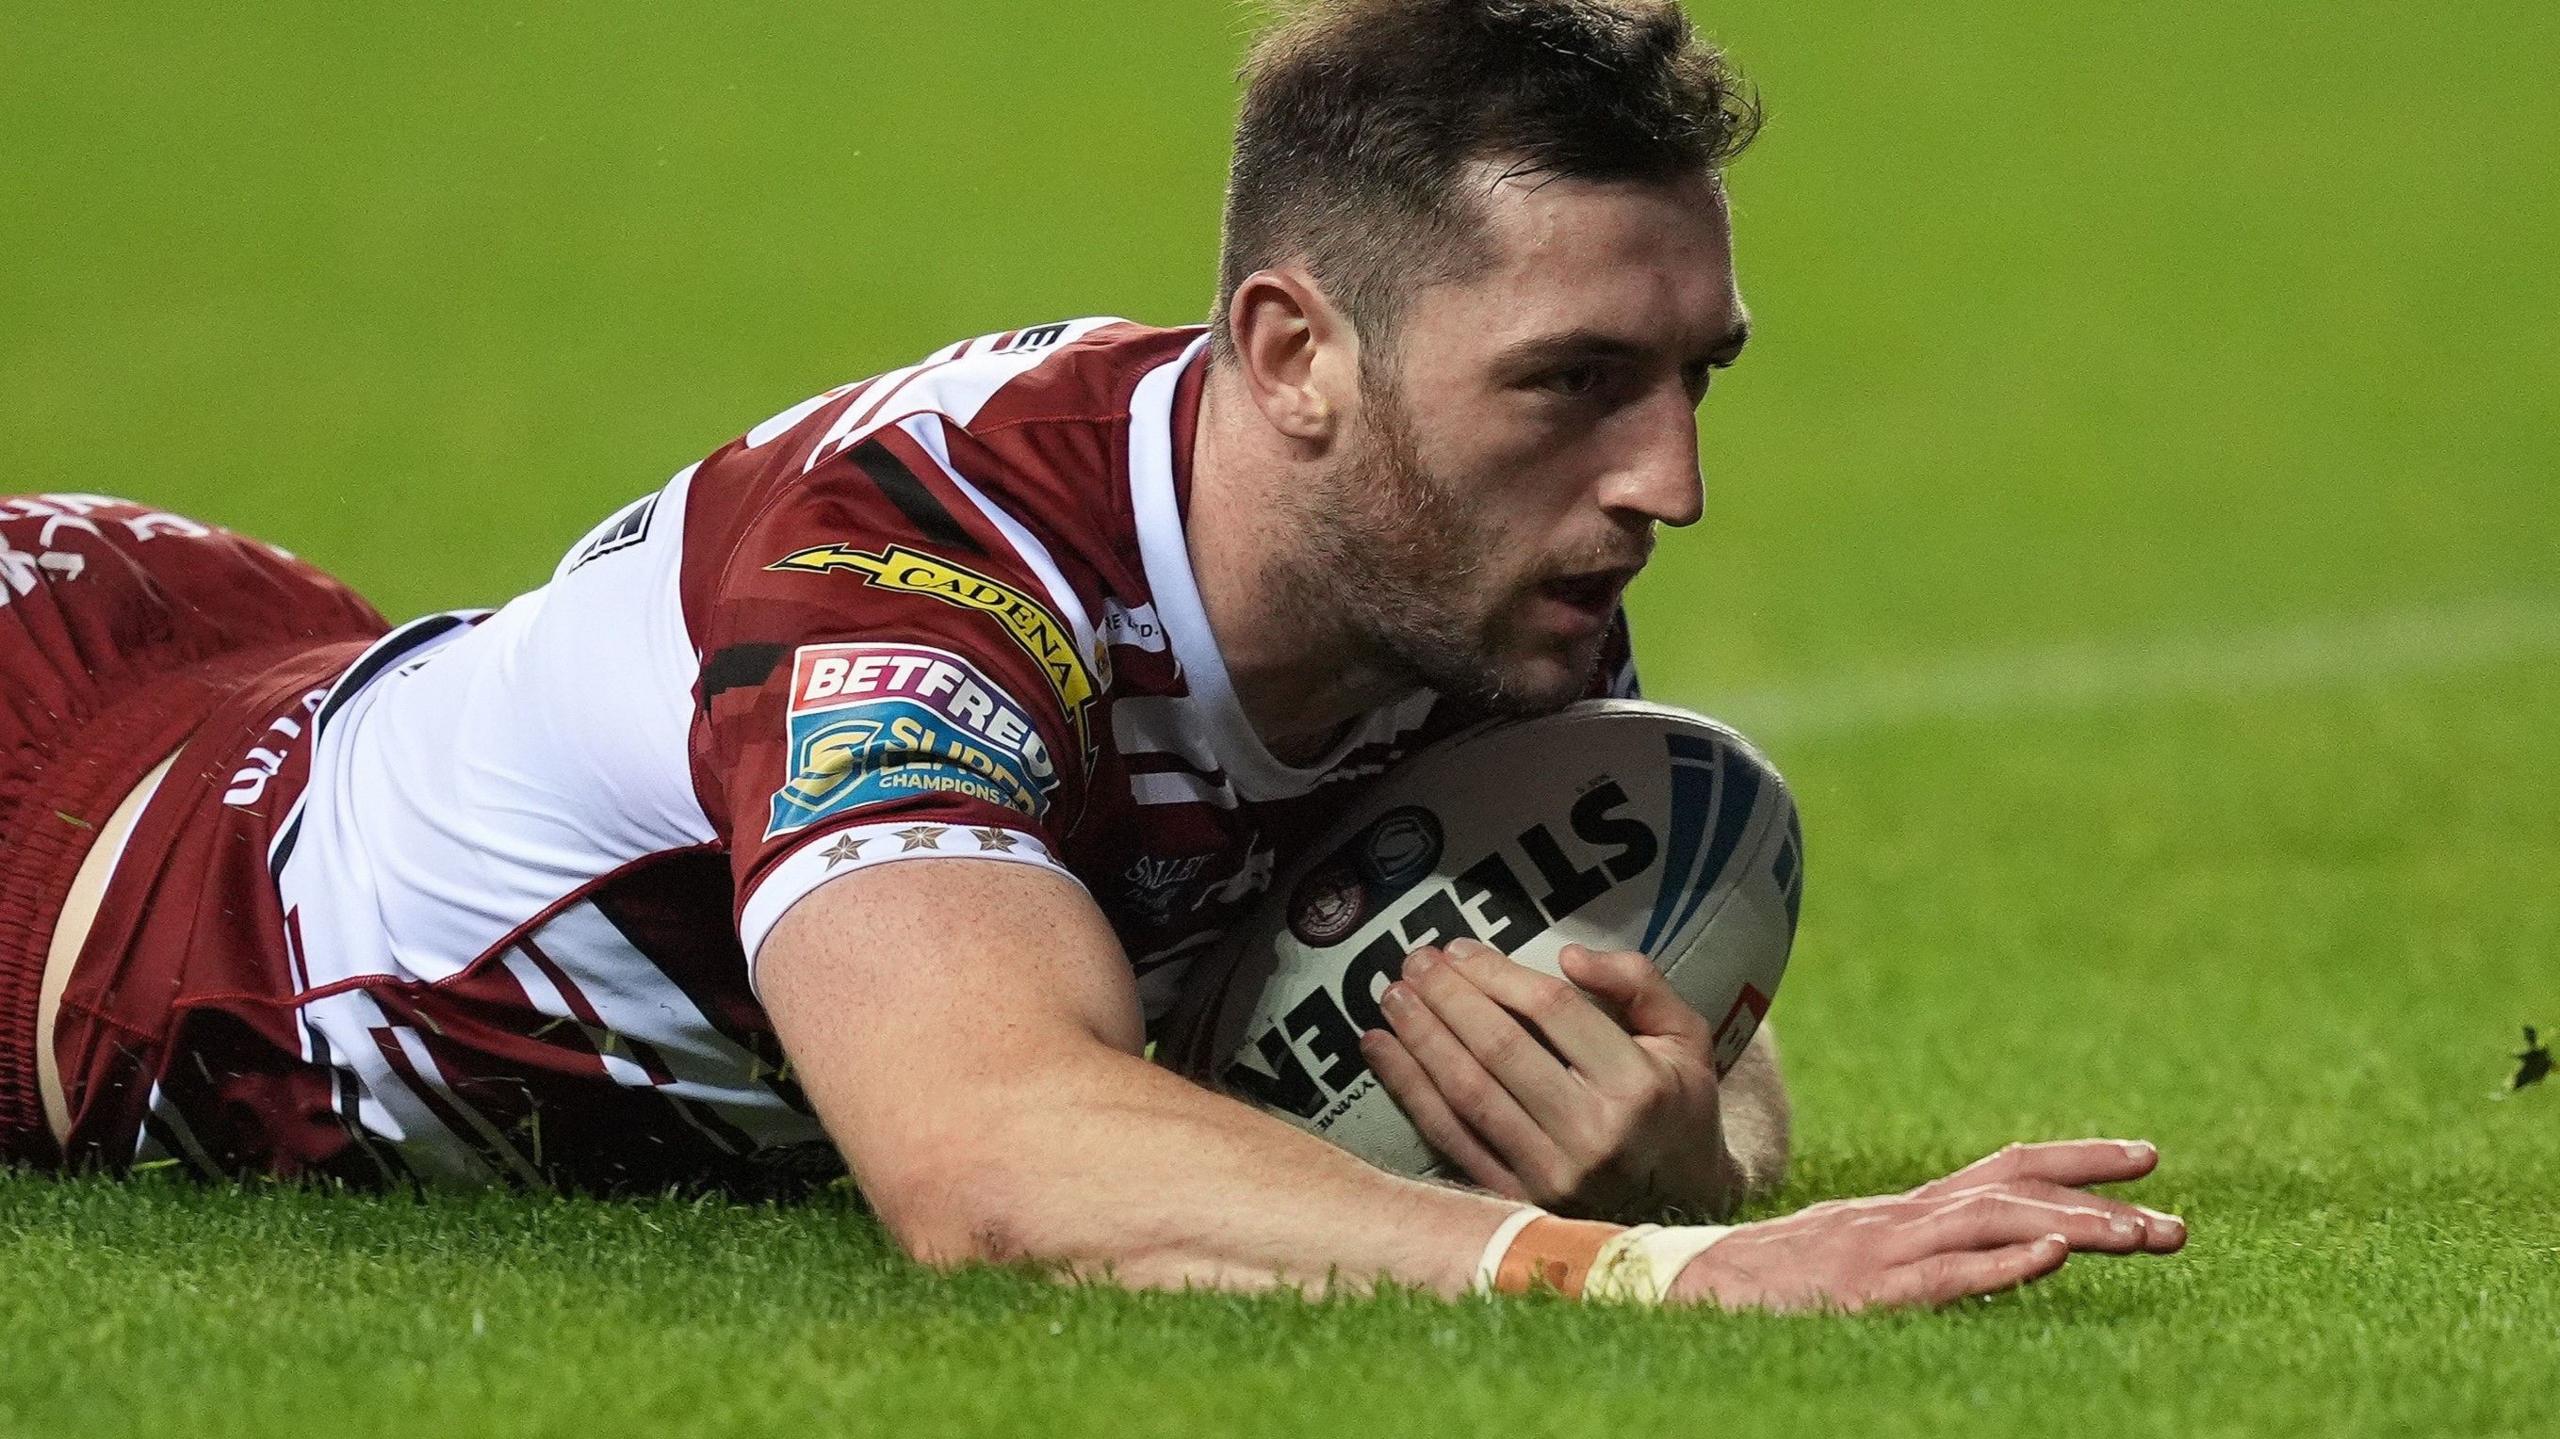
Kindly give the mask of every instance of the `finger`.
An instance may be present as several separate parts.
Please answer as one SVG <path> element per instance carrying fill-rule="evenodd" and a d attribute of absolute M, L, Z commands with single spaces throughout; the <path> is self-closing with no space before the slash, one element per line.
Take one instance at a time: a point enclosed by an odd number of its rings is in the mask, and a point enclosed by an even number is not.
<path fill-rule="evenodd" d="M 1597 951 L 1578 944 L 1565 946 L 1558 957 L 1565 976 L 1612 1007 L 1624 1030 L 1637 1035 L 1657 1036 L 1703 1050 L 1710 1041 L 1711 1029 L 1705 1018 L 1679 994 L 1649 958 L 1636 951 Z"/>
<path fill-rule="evenodd" d="M 1888 1306 L 1936 1306 L 1954 1303 L 1967 1298 L 2000 1293 L 2047 1276 L 2062 1268 L 2069 1256 L 2071 1246 L 2059 1235 L 2051 1235 L 1995 1249 L 1938 1254 L 1888 1270 L 1870 1292 L 1871 1303 Z"/>
<path fill-rule="evenodd" d="M 1425 1140 L 1478 1185 L 1491 1192 L 1517 1199 L 1529 1199 L 1526 1187 L 1452 1109 L 1412 1052 L 1392 1033 L 1376 1030 L 1365 1032 L 1360 1041 L 1364 1058 Z"/>
<path fill-rule="evenodd" d="M 1447 948 L 1450 965 L 1485 996 L 1511 1014 L 1530 1022 L 1553 1048 L 1553 1057 L 1558 1056 L 1587 1082 L 1611 1093 L 1637 1092 L 1652 1084 L 1655 1064 L 1630 1034 L 1569 981 L 1522 966 L 1488 946 L 1460 940 Z M 1582 1097 L 1566 1085 L 1547 1083 L 1543 1067 L 1536 1078 L 1541 1095 L 1553 1091 L 1557 1104 L 1576 1105 Z M 1530 1104 L 1531 1112 L 1550 1124 L 1560 1116 Z M 1509 1084 L 1511 1078 L 1487 1056 L 1488 1065 Z M 1464 1032 L 1460 1017 L 1450 1016 L 1451 1024 Z"/>
<path fill-rule="evenodd" d="M 2184 1246 L 2188 1230 L 2182 1217 L 2110 1196 L 2039 1180 L 2029 1180 L 1999 1186 L 2007 1191 L 2048 1202 L 2092 1207 L 2108 1214 L 2131 1218 L 2144 1226 L 2148 1239 L 2144 1249 L 2156 1253 L 2173 1253 Z"/>
<path fill-rule="evenodd" d="M 2127 1181 L 2148 1175 L 2158 1164 L 2158 1151 L 2147 1141 L 2086 1139 L 2067 1141 L 2013 1144 L 1942 1179 L 1913 1191 L 1922 1194 L 1974 1187 L 1986 1183 L 2025 1180 L 2040 1180 L 2075 1187 Z"/>
<path fill-rule="evenodd" d="M 2144 1224 L 2156 1219 L 2174 1219 L 2174 1217 L 2112 1196 L 2037 1180 L 1981 1184 L 1958 1190 L 1940 1190 L 1927 1195 L 1904 1196 L 1904 1202 L 1928 1205 L 1986 1195 L 2020 1198 L 2070 1209 L 2119 1218 L 2129 1223 Z"/>
<path fill-rule="evenodd" d="M 1463 967 L 1447 950 L 1424 949 L 1408 957 L 1399 986 L 1415 996 L 1479 1064 L 1548 1132 L 1560 1133 L 1592 1101 L 1587 1086 L 1568 1071 L 1565 1060 L 1541 1043 L 1512 1011 L 1475 983 L 1474 972 L 1494 969 L 1480 960 Z M 1633 1050 L 1633 1041 L 1594 1011 L 1591 1019 L 1611 1029 L 1620 1043 Z M 1532 973 L 1532 977 L 1569 989 L 1563 980 Z M 1415 1050 L 1439 1078 L 1432 1055 Z"/>
<path fill-rule="evenodd" d="M 1943 1202 L 1922 1218 L 1899 1225 L 1880 1250 L 1893 1262 L 1913 1262 L 1933 1254 L 1998 1249 L 2052 1235 L 2061 1237 L 2075 1250 L 2115 1253 L 2137 1252 L 2148 1244 L 2147 1227 L 2136 1217 L 2113 1214 L 2091 1207 L 2046 1202 L 1987 1189 Z"/>
<path fill-rule="evenodd" d="M 1514 1173 L 1535 1172 L 1561 1158 L 1560 1149 L 1508 1088 L 1487 1069 L 1464 1039 L 1416 994 L 1409 980 L 1388 987 L 1381 1005 L 1396 1038 L 1419 1065 L 1458 1118 L 1484 1140 Z M 1537 1048 L 1515 1022 L 1495 1008 L 1494 1014 L 1531 1048 Z"/>

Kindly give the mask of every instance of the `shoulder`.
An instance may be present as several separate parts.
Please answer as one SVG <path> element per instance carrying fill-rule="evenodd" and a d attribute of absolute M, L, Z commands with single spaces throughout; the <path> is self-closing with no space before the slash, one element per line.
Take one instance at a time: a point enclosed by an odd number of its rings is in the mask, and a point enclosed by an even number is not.
<path fill-rule="evenodd" d="M 1135 391 L 1149 374 L 1186 353 L 1201 332 L 1196 328 L 1158 329 L 1111 316 L 1050 323 L 961 341 L 916 363 L 818 396 L 750 431 L 741 442 L 751 449 L 788 439 L 803 474 L 813 472 L 887 427 L 966 436 L 991 445 L 1008 432 L 1036 427 L 1106 433 L 1128 421 Z"/>
<path fill-rule="evenodd" d="M 990 530 L 1003 548 L 1115 549 L 1129 527 L 1126 477 L 1133 398 L 1145 380 L 1191 350 L 1200 330 L 1155 328 L 1103 317 L 1056 322 L 962 340 L 912 364 L 829 390 L 768 419 L 703 461 L 689 503 L 691 533 L 702 537 L 689 569 L 726 565 L 740 537 L 780 509 L 816 516 L 847 532 L 950 541 L 969 531 Z"/>

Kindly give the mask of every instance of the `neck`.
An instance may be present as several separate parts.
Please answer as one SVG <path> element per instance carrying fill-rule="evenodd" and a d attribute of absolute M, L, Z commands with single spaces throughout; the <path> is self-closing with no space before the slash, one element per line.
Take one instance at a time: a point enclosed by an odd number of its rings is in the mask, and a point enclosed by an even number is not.
<path fill-rule="evenodd" d="M 1300 548 L 1291 517 L 1321 457 L 1304 454 L 1262 420 L 1231 367 L 1211 361 L 1192 455 L 1188 545 L 1205 611 L 1242 708 L 1267 747 L 1284 762 L 1302 762 L 1324 751 L 1345 723 L 1412 692 L 1412 682 L 1368 657 L 1368 650 L 1320 600 L 1327 583 L 1357 583 L 1357 577 L 1311 577 L 1298 573 Z"/>

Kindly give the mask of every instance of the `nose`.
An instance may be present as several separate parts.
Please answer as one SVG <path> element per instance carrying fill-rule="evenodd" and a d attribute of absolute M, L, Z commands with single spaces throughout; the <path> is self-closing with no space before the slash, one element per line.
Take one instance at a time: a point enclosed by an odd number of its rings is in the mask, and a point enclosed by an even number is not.
<path fill-rule="evenodd" d="M 1681 397 L 1649 404 L 1629 416 L 1638 429 L 1626 462 L 1611 473 L 1602 499 L 1605 509 L 1675 527 L 1691 526 L 1703 516 L 1704 494 L 1697 416 Z"/>

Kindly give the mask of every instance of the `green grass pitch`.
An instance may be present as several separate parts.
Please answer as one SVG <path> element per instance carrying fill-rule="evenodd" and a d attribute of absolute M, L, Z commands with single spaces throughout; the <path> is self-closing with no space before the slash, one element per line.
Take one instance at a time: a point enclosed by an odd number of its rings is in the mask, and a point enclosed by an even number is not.
<path fill-rule="evenodd" d="M 0 1178 L 0 1433 L 36 1435 L 795 1433 L 1818 1435 L 2549 1433 L 2560 1398 L 2560 1082 L 2497 1100 L 2522 1023 L 2559 1030 L 2560 382 L 2550 7 L 2514 0 L 2432 10 L 2335 0 L 2241 6 L 1729 1 L 1699 12 L 1767 89 L 1773 127 L 1735 174 L 1743 266 L 1762 334 L 1708 406 L 1711 514 L 1638 589 L 1639 648 L 1652 692 L 1729 716 L 1764 739 L 1802 791 L 1813 858 L 1805 936 L 1779 1009 L 1801 1121 L 1796 1201 L 1912 1183 L 2018 1135 L 2148 1134 L 2168 1160 L 2136 1194 L 2192 1218 L 2192 1249 L 2172 1262 L 2081 1261 L 2037 1290 L 1936 1316 L 1792 1320 L 1586 1311 L 1566 1305 L 1143 1297 L 911 1271 L 848 1201 L 777 1210 L 484 1197 L 430 1202 Z M 605 510 L 792 400 L 971 333 L 1096 311 L 1178 322 L 1207 305 L 1231 67 L 1247 21 L 1224 2 L 352 7 L 288 0 L 256 7 L 16 6 L 0 56 L 0 417 L 16 488 L 128 492 L 259 532 L 346 574 L 396 616 L 513 594 Z"/>

